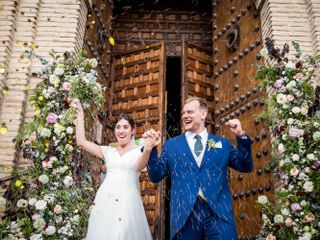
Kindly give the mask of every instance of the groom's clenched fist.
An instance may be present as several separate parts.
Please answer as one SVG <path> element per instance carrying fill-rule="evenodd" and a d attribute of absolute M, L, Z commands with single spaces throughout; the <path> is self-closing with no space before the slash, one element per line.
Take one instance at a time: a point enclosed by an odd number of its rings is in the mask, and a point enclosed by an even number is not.
<path fill-rule="evenodd" d="M 244 134 L 244 131 L 242 129 L 241 124 L 239 120 L 240 119 L 232 119 L 228 121 L 224 124 L 229 127 L 230 131 L 231 131 L 237 135 L 238 136 L 240 136 Z"/>

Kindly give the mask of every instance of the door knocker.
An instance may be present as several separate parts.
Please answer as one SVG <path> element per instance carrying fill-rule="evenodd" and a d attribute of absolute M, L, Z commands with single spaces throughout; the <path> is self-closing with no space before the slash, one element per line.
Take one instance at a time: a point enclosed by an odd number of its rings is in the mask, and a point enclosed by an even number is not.
<path fill-rule="evenodd" d="M 233 25 L 227 33 L 226 36 L 226 47 L 231 51 L 236 51 L 239 45 L 240 37 L 240 26 L 238 25 Z"/>

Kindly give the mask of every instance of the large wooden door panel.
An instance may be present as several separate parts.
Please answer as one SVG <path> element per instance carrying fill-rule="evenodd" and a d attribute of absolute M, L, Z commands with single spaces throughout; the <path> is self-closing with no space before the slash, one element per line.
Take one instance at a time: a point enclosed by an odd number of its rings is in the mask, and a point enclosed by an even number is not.
<path fill-rule="evenodd" d="M 187 98 L 192 97 L 199 97 L 207 100 L 208 105 L 209 109 L 208 118 L 208 128 L 210 132 L 213 128 L 213 116 L 214 110 L 213 99 L 214 101 L 213 91 L 214 87 L 212 81 L 213 64 L 212 61 L 212 50 L 202 46 L 192 43 L 183 40 L 182 59 L 182 99 L 182 104 Z"/>
<path fill-rule="evenodd" d="M 112 86 L 113 97 L 111 109 L 113 117 L 117 117 L 121 113 L 130 113 L 136 123 L 136 137 L 140 138 L 144 131 L 150 128 L 157 129 L 163 132 L 164 114 L 164 85 L 165 81 L 164 77 L 165 65 L 165 49 L 163 43 L 159 43 L 150 46 L 146 48 L 130 51 L 115 58 L 114 67 L 114 80 Z M 143 171 L 140 178 L 140 183 L 141 193 L 148 221 L 155 239 L 163 239 L 164 233 L 163 215 L 164 208 L 163 203 L 164 183 L 155 185 L 148 179 L 147 172 Z"/>
<path fill-rule="evenodd" d="M 252 0 L 224 0 L 214 3 L 215 9 L 214 15 L 216 20 L 215 30 L 213 38 L 214 66 L 213 76 L 215 89 L 214 96 L 214 104 L 215 110 L 214 117 L 216 134 L 223 135 L 230 139 L 234 139 L 234 135 L 223 124 L 231 118 L 239 118 L 243 126 L 243 128 L 254 141 L 253 146 L 254 172 L 250 173 L 241 173 L 231 170 L 229 175 L 231 189 L 234 201 L 235 218 L 240 239 L 248 239 L 252 238 L 259 233 L 262 222 L 255 201 L 260 194 L 266 194 L 272 199 L 271 188 L 271 180 L 268 176 L 262 169 L 270 159 L 270 153 L 271 147 L 268 129 L 269 128 L 256 119 L 259 114 L 266 109 L 262 99 L 266 93 L 259 91 L 259 82 L 255 80 L 256 69 L 254 64 L 261 59 L 259 53 L 262 41 L 261 36 L 259 15 Z"/>

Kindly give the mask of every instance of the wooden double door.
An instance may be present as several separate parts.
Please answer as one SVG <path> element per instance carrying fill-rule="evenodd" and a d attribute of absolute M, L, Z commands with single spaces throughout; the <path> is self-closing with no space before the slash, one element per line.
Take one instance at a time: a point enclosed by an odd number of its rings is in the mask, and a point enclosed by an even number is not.
<path fill-rule="evenodd" d="M 214 10 L 213 41 L 213 48 L 207 48 L 185 40 L 181 40 L 181 55 L 173 57 L 166 53 L 166 42 L 156 43 L 123 53 L 114 58 L 111 90 L 112 102 L 110 102 L 113 117 L 123 112 L 130 113 L 137 123 L 136 137 L 139 138 L 146 129 L 153 128 L 161 131 L 164 137 L 163 141 L 172 136 L 181 133 L 180 122 L 181 107 L 185 99 L 192 96 L 196 96 L 206 99 L 209 107 L 207 123 L 209 131 L 234 140 L 234 136 L 224 127 L 224 123 L 231 118 L 239 118 L 245 130 L 253 139 L 253 146 L 254 172 L 243 174 L 230 170 L 229 181 L 233 199 L 235 218 L 240 239 L 252 239 L 259 232 L 262 221 L 255 203 L 257 197 L 261 194 L 266 194 L 271 197 L 272 185 L 268 170 L 263 168 L 270 158 L 270 141 L 268 127 L 258 120 L 257 115 L 266 108 L 262 99 L 266 95 L 258 87 L 259 83 L 254 79 L 256 71 L 254 64 L 261 59 L 259 52 L 262 44 L 259 15 L 251 1 L 218 1 L 213 3 Z M 168 195 L 169 183 L 163 180 L 160 184 L 152 184 L 148 179 L 147 174 L 144 170 L 140 177 L 141 192 L 150 226 L 155 239 L 168 239 L 169 225 Z"/>

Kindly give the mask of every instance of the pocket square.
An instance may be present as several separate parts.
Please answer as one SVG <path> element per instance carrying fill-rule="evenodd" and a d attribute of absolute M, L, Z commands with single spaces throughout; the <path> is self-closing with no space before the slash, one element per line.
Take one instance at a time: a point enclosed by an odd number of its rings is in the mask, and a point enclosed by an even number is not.
<path fill-rule="evenodd" d="M 216 143 L 215 144 L 215 148 L 222 148 L 222 142 L 220 141 Z"/>

